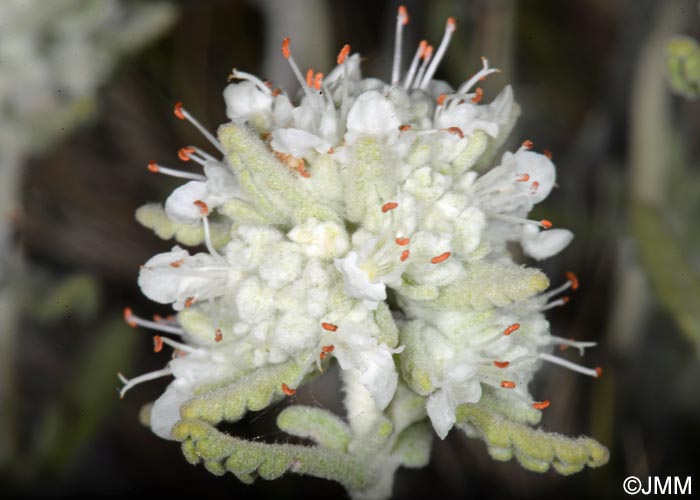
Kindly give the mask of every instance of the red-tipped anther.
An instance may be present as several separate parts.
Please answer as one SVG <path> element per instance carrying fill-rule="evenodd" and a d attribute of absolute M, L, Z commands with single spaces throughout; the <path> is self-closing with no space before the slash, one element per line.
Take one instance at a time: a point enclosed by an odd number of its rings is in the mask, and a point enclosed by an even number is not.
<path fill-rule="evenodd" d="M 411 125 L 406 124 L 404 125 L 399 126 L 399 130 L 402 131 L 407 131 L 411 129 Z"/>
<path fill-rule="evenodd" d="M 148 163 L 147 167 L 149 171 L 156 173 L 159 171 L 159 168 L 156 162 L 154 161 L 152 161 Z"/>
<path fill-rule="evenodd" d="M 453 31 L 456 29 L 456 20 L 452 17 L 448 17 L 446 24 L 448 28 L 449 29 Z"/>
<path fill-rule="evenodd" d="M 307 70 L 306 77 L 306 84 L 308 87 L 312 87 L 313 83 L 314 71 L 311 67 Z"/>
<path fill-rule="evenodd" d="M 572 272 L 566 272 L 565 275 L 567 279 L 571 282 L 571 289 L 574 291 L 578 289 L 579 287 L 579 282 L 577 276 Z"/>
<path fill-rule="evenodd" d="M 181 120 L 185 120 L 185 116 L 183 110 L 183 106 L 182 102 L 177 102 L 175 103 L 174 108 L 174 115 Z"/>
<path fill-rule="evenodd" d="M 404 246 L 408 244 L 410 241 L 410 239 L 408 238 L 396 238 L 395 241 L 396 244 L 400 246 Z"/>
<path fill-rule="evenodd" d="M 406 7 L 402 5 L 400 5 L 398 9 L 398 16 L 403 19 L 401 21 L 403 25 L 407 25 L 409 21 L 409 16 Z"/>
<path fill-rule="evenodd" d="M 163 348 L 164 343 L 162 337 L 159 335 L 155 335 L 153 338 L 154 348 L 154 352 L 157 353 L 161 352 Z"/>
<path fill-rule="evenodd" d="M 220 342 L 223 338 L 223 334 L 220 328 L 215 331 L 215 335 L 214 338 L 215 342 Z"/>
<path fill-rule="evenodd" d="M 561 301 L 565 304 L 569 302 L 570 301 L 570 297 L 568 296 L 563 296 L 561 299 Z"/>
<path fill-rule="evenodd" d="M 433 51 L 434 49 L 432 45 L 427 45 L 422 55 L 424 60 L 428 60 L 432 57 Z"/>
<path fill-rule="evenodd" d="M 525 173 L 517 177 L 516 180 L 518 182 L 527 182 L 530 178 L 529 174 Z"/>
<path fill-rule="evenodd" d="M 410 252 L 407 248 L 407 250 L 404 250 L 401 254 L 400 259 L 402 262 L 407 260 L 410 254 Z"/>
<path fill-rule="evenodd" d="M 195 303 L 196 299 L 195 297 L 188 297 L 185 302 L 184 304 L 185 308 L 189 308 L 190 307 Z"/>
<path fill-rule="evenodd" d="M 447 95 L 443 93 L 444 94 L 440 94 L 437 99 L 437 104 L 438 106 L 442 106 L 444 103 L 446 99 Z"/>
<path fill-rule="evenodd" d="M 459 136 L 461 140 L 462 139 L 464 138 L 464 134 L 461 128 L 454 126 L 453 126 L 446 129 L 448 132 Z"/>
<path fill-rule="evenodd" d="M 337 325 L 331 323 L 327 323 L 323 322 L 321 325 L 323 329 L 328 331 L 333 332 L 337 331 L 338 327 Z"/>
<path fill-rule="evenodd" d="M 169 265 L 174 268 L 178 268 L 181 267 L 184 262 L 185 262 L 184 259 L 180 259 L 170 263 Z"/>
<path fill-rule="evenodd" d="M 322 361 L 326 359 L 327 353 L 322 351 L 319 355 L 319 359 Z"/>
<path fill-rule="evenodd" d="M 531 186 L 530 194 L 534 195 L 537 191 L 539 187 L 539 183 L 538 181 L 534 181 Z"/>
<path fill-rule="evenodd" d="M 183 147 L 178 150 L 178 158 L 182 161 L 190 161 L 190 154 L 196 151 L 194 150 L 196 149 L 189 147 Z"/>
<path fill-rule="evenodd" d="M 290 396 L 291 396 L 297 393 L 296 389 L 293 389 L 288 386 L 284 383 L 282 383 L 281 386 L 282 391 L 285 395 Z"/>
<path fill-rule="evenodd" d="M 337 59 L 337 64 L 339 65 L 344 63 L 347 58 L 349 54 L 351 49 L 350 45 L 346 44 L 342 47 L 342 48 L 338 54 Z"/>
<path fill-rule="evenodd" d="M 522 147 L 528 150 L 532 148 L 534 144 L 531 140 L 526 140 L 522 142 Z"/>
<path fill-rule="evenodd" d="M 418 55 L 419 59 L 422 58 L 423 55 L 428 45 L 428 44 L 427 40 L 421 40 L 419 44 L 418 51 Z"/>
<path fill-rule="evenodd" d="M 383 205 L 382 204 L 381 210 L 384 214 L 385 213 L 398 207 L 398 203 L 394 202 L 388 202 Z"/>
<path fill-rule="evenodd" d="M 290 41 L 289 37 L 287 37 L 283 39 L 282 44 L 282 52 L 285 59 L 289 59 L 291 55 L 290 48 L 289 49 Z"/>
<path fill-rule="evenodd" d="M 550 229 L 553 225 L 552 222 L 546 219 L 542 219 L 544 220 L 539 221 L 540 226 L 546 229 Z"/>
<path fill-rule="evenodd" d="M 157 322 L 161 322 L 164 321 L 164 318 L 158 314 L 153 314 L 153 321 Z"/>
<path fill-rule="evenodd" d="M 602 367 L 598 366 L 596 368 L 595 366 L 596 377 L 601 377 L 603 373 Z"/>
<path fill-rule="evenodd" d="M 499 361 L 494 361 L 493 363 L 497 368 L 501 368 L 502 369 L 508 367 L 510 364 L 510 362 L 506 361 L 501 362 Z"/>
<path fill-rule="evenodd" d="M 322 350 L 324 353 L 328 353 L 333 352 L 334 348 L 334 345 L 324 345 L 326 346 L 322 346 Z"/>
<path fill-rule="evenodd" d="M 471 100 L 472 103 L 478 103 L 482 100 L 484 93 L 482 88 L 478 86 L 475 90 L 475 96 L 472 97 Z"/>
<path fill-rule="evenodd" d="M 507 336 L 511 334 L 520 328 L 520 324 L 518 323 L 514 323 L 506 328 L 503 333 L 503 334 Z"/>
<path fill-rule="evenodd" d="M 548 149 L 544 149 L 543 152 L 544 156 L 551 160 L 552 158 L 552 152 Z"/>
<path fill-rule="evenodd" d="M 323 73 L 319 72 L 315 75 L 314 79 L 313 86 L 315 90 L 320 91 L 322 86 L 323 77 Z"/>
<path fill-rule="evenodd" d="M 515 388 L 516 385 L 515 382 L 506 380 L 502 380 L 500 384 L 502 388 L 511 389 Z"/>
<path fill-rule="evenodd" d="M 432 258 L 430 262 L 433 264 L 437 264 L 443 262 L 448 259 L 451 255 L 451 252 L 445 252 L 441 254 Z"/>
<path fill-rule="evenodd" d="M 532 407 L 535 409 L 539 410 L 543 410 L 549 407 L 550 406 L 550 402 L 549 400 L 545 400 L 541 402 L 536 402 L 532 403 Z"/>
<path fill-rule="evenodd" d="M 283 91 L 279 88 L 275 88 L 277 89 L 272 90 L 271 94 L 274 98 L 275 97 L 281 94 L 282 92 Z"/>
<path fill-rule="evenodd" d="M 199 208 L 200 212 L 201 215 L 206 216 L 209 214 L 209 208 L 207 204 L 203 201 L 201 200 L 197 200 L 192 203 Z"/>
<path fill-rule="evenodd" d="M 126 323 L 130 326 L 134 328 L 137 327 L 137 323 L 132 318 L 133 314 L 132 309 L 129 307 L 125 307 L 123 312 L 123 316 Z"/>

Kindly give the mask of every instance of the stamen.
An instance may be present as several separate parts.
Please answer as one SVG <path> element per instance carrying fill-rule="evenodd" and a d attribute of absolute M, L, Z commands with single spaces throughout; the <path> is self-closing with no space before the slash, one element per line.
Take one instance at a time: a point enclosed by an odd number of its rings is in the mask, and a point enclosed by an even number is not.
<path fill-rule="evenodd" d="M 398 207 L 398 203 L 394 202 L 388 202 L 383 205 L 382 204 L 381 210 L 384 214 L 385 213 Z"/>
<path fill-rule="evenodd" d="M 409 244 L 410 240 L 409 238 L 396 238 L 395 241 L 396 244 L 400 246 L 404 246 L 408 244 Z"/>
<path fill-rule="evenodd" d="M 323 322 L 325 323 L 321 323 L 321 325 L 323 329 L 328 331 L 333 332 L 337 331 L 338 327 L 337 325 L 331 323 L 327 323 Z"/>
<path fill-rule="evenodd" d="M 119 393 L 122 399 L 128 390 L 137 385 L 141 383 L 156 379 L 162 377 L 172 375 L 171 369 L 166 367 L 166 368 L 159 370 L 151 372 L 129 379 L 125 378 L 121 373 L 117 374 L 121 382 L 125 384 L 122 388 Z"/>
<path fill-rule="evenodd" d="M 603 372 L 602 368 L 598 366 L 594 368 L 594 369 L 596 373 L 596 377 L 601 377 Z"/>
<path fill-rule="evenodd" d="M 436 54 L 431 63 L 421 82 L 420 87 L 423 91 L 427 88 L 436 71 L 438 66 L 442 59 L 449 45 L 452 36 L 456 29 L 456 22 L 454 18 L 450 17 L 447 20 L 444 35 Z"/>
<path fill-rule="evenodd" d="M 598 378 L 602 373 L 602 369 L 597 368 L 595 369 L 587 368 L 577 364 L 561 358 L 551 355 L 547 353 L 540 353 L 539 357 L 544 360 L 564 367 L 576 372 L 593 377 Z"/>
<path fill-rule="evenodd" d="M 194 148 L 188 147 L 183 147 L 178 150 L 178 158 L 182 161 L 190 161 L 190 154 L 195 152 Z"/>
<path fill-rule="evenodd" d="M 462 139 L 464 138 L 464 134 L 461 128 L 454 126 L 453 126 L 446 129 L 447 132 L 457 135 Z"/>
<path fill-rule="evenodd" d="M 221 255 L 217 251 L 214 246 L 211 236 L 211 232 L 208 219 L 208 216 L 210 212 L 208 205 L 204 201 L 200 200 L 196 200 L 192 203 L 199 208 L 204 232 L 204 239 L 207 249 L 211 255 L 220 259 Z M 186 302 L 185 306 L 189 307 Z"/>
<path fill-rule="evenodd" d="M 399 126 L 399 130 L 403 132 L 403 131 L 407 131 L 411 129 L 412 128 L 411 125 L 405 124 Z"/>
<path fill-rule="evenodd" d="M 314 89 L 320 92 L 322 85 L 324 73 L 318 72 L 315 76 L 313 84 Z"/>
<path fill-rule="evenodd" d="M 520 328 L 520 324 L 518 323 L 514 323 L 506 328 L 503 333 L 503 335 L 507 336 L 518 330 Z"/>
<path fill-rule="evenodd" d="M 401 255 L 399 259 L 403 262 L 407 260 L 410 254 L 410 251 L 408 250 L 404 250 Z"/>
<path fill-rule="evenodd" d="M 533 224 L 541 227 L 545 229 L 549 229 L 553 226 L 552 222 L 546 219 L 538 221 L 531 220 L 512 216 L 504 214 L 488 213 L 487 215 L 493 218 L 501 220 L 518 224 Z"/>
<path fill-rule="evenodd" d="M 542 154 L 550 160 L 552 159 L 552 152 L 548 149 L 544 149 Z"/>
<path fill-rule="evenodd" d="M 197 352 L 197 349 L 180 342 L 175 341 L 167 337 L 161 337 L 158 342 L 168 345 L 176 351 L 180 351 L 182 355 L 189 354 Z"/>
<path fill-rule="evenodd" d="M 413 83 L 414 77 L 418 68 L 419 63 L 423 56 L 428 44 L 426 40 L 422 40 L 419 44 L 410 66 L 409 70 L 404 80 L 403 86 L 404 90 L 410 88 Z"/>
<path fill-rule="evenodd" d="M 322 351 L 325 353 L 330 353 L 334 351 L 334 345 L 324 345 L 326 346 L 322 346 Z"/>
<path fill-rule="evenodd" d="M 400 78 L 402 47 L 402 38 L 403 27 L 409 23 L 409 17 L 405 6 L 401 5 L 398 9 L 397 20 L 395 35 L 394 56 L 393 58 L 391 84 L 394 85 L 398 84 Z"/>
<path fill-rule="evenodd" d="M 518 176 L 516 179 L 517 182 L 527 182 L 530 178 L 529 174 L 525 173 Z"/>
<path fill-rule="evenodd" d="M 482 69 L 474 75 L 458 89 L 457 94 L 465 94 L 475 85 L 477 81 L 481 81 L 487 76 L 491 74 L 500 72 L 500 70 L 493 68 L 494 69 L 489 68 L 488 61 L 485 57 L 482 57 Z"/>
<path fill-rule="evenodd" d="M 413 81 L 412 89 L 418 89 L 421 82 L 426 71 L 426 69 L 432 57 L 433 53 L 433 46 L 427 45 L 422 55 L 423 61 L 419 68 L 418 73 L 414 82 Z"/>
<path fill-rule="evenodd" d="M 502 380 L 504 381 L 501 381 L 500 385 L 502 388 L 511 389 L 515 388 L 516 386 L 515 382 L 506 380 Z"/>
<path fill-rule="evenodd" d="M 221 329 L 217 329 L 215 332 L 215 338 L 214 336 L 215 342 L 221 342 L 222 338 L 223 340 L 223 335 Z"/>
<path fill-rule="evenodd" d="M 483 98 L 484 93 L 482 88 L 478 86 L 475 90 L 475 96 L 471 98 L 471 102 L 475 104 L 479 103 Z"/>
<path fill-rule="evenodd" d="M 189 308 L 190 307 L 196 302 L 196 298 L 191 296 L 191 297 L 186 298 L 184 305 L 185 308 Z"/>
<path fill-rule="evenodd" d="M 271 90 L 267 84 L 254 75 L 245 72 L 239 71 L 234 68 L 228 78 L 228 82 L 234 79 L 246 80 L 250 81 L 254 83 L 258 89 L 267 94 L 271 94 Z"/>
<path fill-rule="evenodd" d="M 202 216 L 206 216 L 209 214 L 209 210 L 208 206 L 204 201 L 200 200 L 197 200 L 193 202 L 194 205 L 198 207 Z"/>
<path fill-rule="evenodd" d="M 525 140 L 521 145 L 521 147 L 527 150 L 533 149 L 532 148 L 534 144 L 531 140 Z"/>
<path fill-rule="evenodd" d="M 592 342 L 576 341 L 573 339 L 568 339 L 560 337 L 554 336 L 550 336 L 550 344 L 560 344 L 560 351 L 568 347 L 573 347 L 579 350 L 579 353 L 582 357 L 585 353 L 585 349 L 588 348 L 594 347 L 598 344 L 596 342 Z"/>
<path fill-rule="evenodd" d="M 444 103 L 447 97 L 447 95 L 443 93 L 439 95 L 436 101 L 438 107 L 443 106 Z"/>
<path fill-rule="evenodd" d="M 445 252 L 433 258 L 429 261 L 433 264 L 437 264 L 443 262 L 448 259 L 451 255 L 451 252 Z"/>
<path fill-rule="evenodd" d="M 182 171 L 175 169 L 169 168 L 158 164 L 154 161 L 150 161 L 147 166 L 148 170 L 154 173 L 158 173 L 171 176 L 171 177 L 182 178 L 192 180 L 201 181 L 203 182 L 207 180 L 206 176 L 198 174 Z"/>
<path fill-rule="evenodd" d="M 501 362 L 497 361 L 493 361 L 493 365 L 501 369 L 507 368 L 510 364 L 510 362 L 506 361 Z"/>
<path fill-rule="evenodd" d="M 177 335 L 181 335 L 184 333 L 184 329 L 176 326 L 165 324 L 155 321 L 151 321 L 134 315 L 131 308 L 127 307 L 124 310 L 123 314 L 125 322 L 130 326 L 134 328 L 140 326 L 149 329 Z"/>
<path fill-rule="evenodd" d="M 297 65 L 292 56 L 290 48 L 290 40 L 287 36 L 282 43 L 282 51 L 283 55 L 288 62 L 305 93 L 310 99 L 312 96 L 308 86 L 305 85 L 305 81 Z"/>
<path fill-rule="evenodd" d="M 547 303 L 547 304 L 538 310 L 542 312 L 546 311 L 555 307 L 562 306 L 569 302 L 569 300 L 570 300 L 568 296 L 565 296 L 557 300 Z"/>
<path fill-rule="evenodd" d="M 311 87 L 313 83 L 314 71 L 311 67 L 307 70 L 306 77 L 306 85 L 309 87 Z"/>
<path fill-rule="evenodd" d="M 570 281 L 572 290 L 575 291 L 579 288 L 579 282 L 577 276 L 572 272 L 566 272 L 565 274 L 566 278 Z"/>
<path fill-rule="evenodd" d="M 221 145 L 216 138 L 193 117 L 183 106 L 182 102 L 176 102 L 174 109 L 174 113 L 179 119 L 188 121 L 197 128 L 200 133 L 223 154 L 226 154 Z"/>
<path fill-rule="evenodd" d="M 163 339 L 160 335 L 156 335 L 153 337 L 154 347 L 154 352 L 157 353 L 161 352 L 163 348 L 164 342 L 163 344 Z"/>
<path fill-rule="evenodd" d="M 296 389 L 293 389 L 287 386 L 287 384 L 283 383 L 281 385 L 281 389 L 284 394 L 288 396 L 291 396 L 297 393 Z"/>
<path fill-rule="evenodd" d="M 536 194 L 537 191 L 539 187 L 539 183 L 538 181 L 534 181 L 531 186 L 530 194 L 532 195 Z"/>
<path fill-rule="evenodd" d="M 544 220 L 539 221 L 539 225 L 545 229 L 549 229 L 553 226 L 552 222 L 546 219 L 542 219 Z"/>
<path fill-rule="evenodd" d="M 339 65 L 343 64 L 346 60 L 349 54 L 351 49 L 350 45 L 346 44 L 345 44 L 338 54 L 337 59 L 337 64 Z"/>
<path fill-rule="evenodd" d="M 545 400 L 541 402 L 536 402 L 532 403 L 532 407 L 535 409 L 539 410 L 543 410 L 549 407 L 550 406 L 550 402 L 549 400 Z"/>

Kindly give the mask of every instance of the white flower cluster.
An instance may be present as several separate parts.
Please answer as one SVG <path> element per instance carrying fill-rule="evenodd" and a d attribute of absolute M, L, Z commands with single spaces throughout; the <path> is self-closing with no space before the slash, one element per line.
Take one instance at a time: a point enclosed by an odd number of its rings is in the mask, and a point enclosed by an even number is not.
<path fill-rule="evenodd" d="M 426 410 L 438 435 L 443 438 L 455 422 L 457 405 L 478 402 L 486 389 L 510 404 L 546 408 L 548 401 L 533 401 L 526 388 L 543 359 L 595 376 L 599 373 L 548 354 L 554 344 L 590 346 L 550 336 L 542 311 L 566 302 L 559 294 L 578 285 L 573 275 L 559 288 L 546 293 L 549 282 L 540 271 L 515 264 L 506 247 L 509 242 L 518 242 L 526 255 L 543 260 L 561 251 L 573 239 L 569 230 L 551 229 L 552 222 L 525 218 L 535 204 L 547 197 L 555 183 L 555 168 L 548 155 L 535 153 L 529 140 L 489 170 L 485 168 L 510 132 L 519 112 L 508 86 L 487 106 L 477 82 L 495 72 L 484 58 L 482 69 L 457 89 L 433 78 L 456 26 L 452 18 L 447 23 L 444 37 L 437 51 L 422 41 L 406 73 L 401 70 L 401 32 L 408 16 L 401 9 L 397 21 L 397 49 L 390 83 L 360 75 L 360 57 L 345 46 L 338 55 L 338 65 L 326 76 L 310 69 L 304 77 L 293 59 L 288 38 L 281 49 L 303 88 L 299 101 L 248 73 L 234 70 L 224 95 L 229 123 L 221 126 L 215 139 L 178 102 L 174 113 L 199 128 L 224 157 L 220 160 L 192 146 L 180 150 L 181 159 L 198 161 L 204 168 L 203 176 L 150 163 L 150 170 L 191 179 L 169 196 L 164 208 L 144 207 L 138 218 L 153 229 L 168 224 L 173 234 L 197 230 L 208 251 L 193 255 L 178 247 L 152 258 L 143 268 L 138 282 L 146 296 L 178 310 L 177 320 L 146 321 L 127 311 L 127 322 L 181 335 L 184 343 L 157 336 L 157 349 L 165 342 L 177 350 L 167 369 L 126 381 L 125 390 L 146 379 L 171 373 L 176 378 L 154 407 L 150 424 L 159 435 L 167 438 L 183 404 L 202 387 L 222 386 L 235 375 L 293 360 L 303 367 L 298 378 L 284 382 L 283 392 L 290 395 L 303 380 L 334 356 L 342 370 L 354 370 L 379 411 L 388 407 L 400 381 L 427 399 Z"/>

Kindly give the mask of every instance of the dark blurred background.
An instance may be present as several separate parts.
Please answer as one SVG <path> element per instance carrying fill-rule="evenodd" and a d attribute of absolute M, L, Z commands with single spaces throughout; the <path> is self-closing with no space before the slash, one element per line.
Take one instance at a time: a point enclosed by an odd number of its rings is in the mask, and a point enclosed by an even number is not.
<path fill-rule="evenodd" d="M 431 465 L 423 470 L 399 470 L 394 489 L 396 498 L 610 498 L 623 496 L 622 481 L 626 476 L 691 476 L 700 488 L 700 390 L 700 224 L 700 104 L 672 94 L 666 84 L 666 43 L 675 33 L 700 38 L 700 18 L 697 1 L 627 0 L 450 0 L 425 2 L 410 0 L 409 48 L 425 37 L 438 43 L 447 16 L 455 16 L 459 27 L 437 76 L 458 85 L 478 69 L 482 54 L 504 72 L 485 83 L 486 103 L 509 82 L 523 111 L 510 146 L 528 139 L 552 151 L 558 170 L 558 188 L 536 212 L 577 235 L 567 250 L 542 265 L 556 285 L 570 269 L 582 283 L 567 306 L 550 312 L 553 335 L 600 342 L 586 354 L 586 365 L 603 367 L 604 377 L 595 380 L 549 365 L 540 370 L 532 390 L 554 402 L 544 415 L 543 428 L 569 435 L 588 434 L 610 448 L 610 464 L 569 477 L 525 471 L 515 462 L 492 461 L 484 444 L 453 430 L 445 441 L 435 441 Z M 211 130 L 226 120 L 222 92 L 233 66 L 290 87 L 295 85 L 279 51 L 280 40 L 290 35 L 299 65 L 327 72 L 344 42 L 365 56 L 364 73 L 388 79 L 397 2 L 330 0 L 175 0 L 176 18 L 155 40 L 121 59 L 99 90 L 92 118 L 59 134 L 50 146 L 23 156 L 17 204 L 10 223 L 15 244 L 10 273 L 14 307 L 2 354 L 4 385 L 0 442 L 0 496 L 48 497 L 142 494 L 249 498 L 344 497 L 342 487 L 321 480 L 291 475 L 245 487 L 230 474 L 220 478 L 185 462 L 177 443 L 160 440 L 139 422 L 139 410 L 164 391 L 165 379 L 140 386 L 119 401 L 117 370 L 131 376 L 163 367 L 165 357 L 153 353 L 149 334 L 123 326 L 120 312 L 127 305 L 145 316 L 168 311 L 143 299 L 136 284 L 139 264 L 172 246 L 135 223 L 134 210 L 147 201 L 162 201 L 178 182 L 149 173 L 144 166 L 152 160 L 176 166 L 178 148 L 189 143 L 206 146 L 195 130 L 172 116 L 172 103 L 180 101 Z M 254 439 L 280 442 L 286 438 L 273 425 L 279 404 L 232 427 L 232 431 Z M 338 392 L 333 377 L 300 390 L 295 400 L 337 409 Z"/>

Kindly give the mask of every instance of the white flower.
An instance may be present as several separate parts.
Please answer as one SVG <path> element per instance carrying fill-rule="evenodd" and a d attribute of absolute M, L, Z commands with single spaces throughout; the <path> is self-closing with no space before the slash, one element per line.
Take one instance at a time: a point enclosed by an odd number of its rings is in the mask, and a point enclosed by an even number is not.
<path fill-rule="evenodd" d="M 372 282 L 369 271 L 360 266 L 360 257 L 355 251 L 350 251 L 343 259 L 335 259 L 335 267 L 343 274 L 344 280 L 344 290 L 347 295 L 353 297 L 363 300 L 365 304 L 368 308 L 373 310 L 377 308 L 378 304 L 386 299 L 386 285 L 381 281 Z"/>

